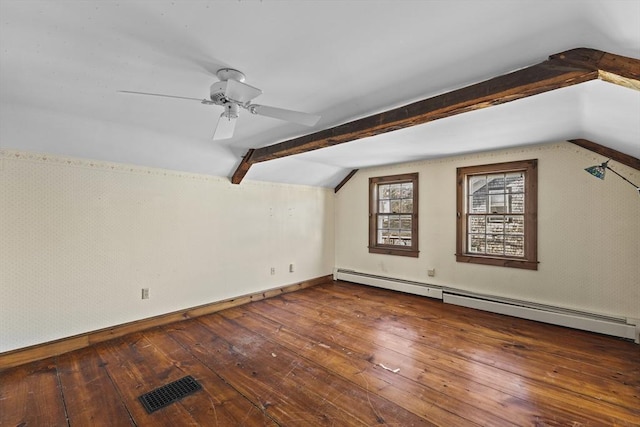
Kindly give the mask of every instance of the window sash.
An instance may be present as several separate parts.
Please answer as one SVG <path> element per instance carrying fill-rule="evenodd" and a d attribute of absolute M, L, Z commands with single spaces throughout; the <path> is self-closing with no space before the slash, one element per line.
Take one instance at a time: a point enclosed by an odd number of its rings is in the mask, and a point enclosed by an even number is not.
<path fill-rule="evenodd" d="M 466 229 L 466 253 L 477 255 L 494 255 L 506 257 L 526 259 L 525 254 L 525 215 L 505 214 L 501 215 L 491 214 L 466 214 Z"/>
<path fill-rule="evenodd" d="M 402 213 L 398 214 L 394 213 L 376 213 L 376 230 L 377 232 L 376 245 L 408 246 L 412 246 L 413 232 L 413 213 Z"/>

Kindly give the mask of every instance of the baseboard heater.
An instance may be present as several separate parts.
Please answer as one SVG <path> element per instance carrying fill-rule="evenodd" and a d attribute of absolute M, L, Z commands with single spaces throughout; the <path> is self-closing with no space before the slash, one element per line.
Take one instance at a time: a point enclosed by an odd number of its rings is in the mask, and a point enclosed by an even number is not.
<path fill-rule="evenodd" d="M 585 312 L 564 309 L 551 306 L 532 304 L 520 301 L 484 297 L 459 295 L 454 293 L 443 292 L 443 302 L 453 304 L 536 321 L 609 335 L 636 340 L 636 326 L 627 323 L 626 319 L 599 315 Z"/>
<path fill-rule="evenodd" d="M 339 280 L 343 280 L 356 283 L 414 294 L 438 299 L 442 299 L 442 287 L 430 285 L 424 283 L 368 274 L 345 269 L 336 269 L 335 278 Z"/>
<path fill-rule="evenodd" d="M 552 306 L 527 302 L 513 299 L 496 297 L 458 290 L 453 288 L 375 275 L 344 269 L 337 269 L 335 275 L 336 279 L 414 294 L 440 299 L 447 303 L 547 323 L 634 340 L 639 343 L 639 335 L 640 325 L 636 326 L 624 318 L 607 316 Z"/>

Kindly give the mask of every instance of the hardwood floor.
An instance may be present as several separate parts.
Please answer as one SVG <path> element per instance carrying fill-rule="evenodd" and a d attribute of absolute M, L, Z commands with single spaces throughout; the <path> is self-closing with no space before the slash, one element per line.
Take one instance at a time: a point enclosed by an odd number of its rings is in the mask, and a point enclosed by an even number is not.
<path fill-rule="evenodd" d="M 229 309 L 214 314 L 137 333 L 43 361 L 12 368 L 0 373 L 0 426 L 128 426 L 174 426 L 189 425 L 254 426 L 369 425 L 518 426 L 640 426 L 640 346 L 630 342 L 594 334 L 448 305 L 436 300 L 342 282 L 334 282 Z M 137 399 L 142 394 L 189 374 L 201 384 L 203 389 L 149 415 Z"/>

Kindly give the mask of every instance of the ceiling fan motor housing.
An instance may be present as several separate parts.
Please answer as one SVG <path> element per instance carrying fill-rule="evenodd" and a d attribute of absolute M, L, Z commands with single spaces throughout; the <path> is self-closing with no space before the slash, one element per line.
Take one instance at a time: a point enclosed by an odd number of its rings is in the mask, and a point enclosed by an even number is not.
<path fill-rule="evenodd" d="M 214 104 L 219 105 L 224 105 L 229 102 L 229 101 L 225 95 L 227 85 L 227 81 L 219 81 L 212 84 L 210 88 L 210 98 Z"/>

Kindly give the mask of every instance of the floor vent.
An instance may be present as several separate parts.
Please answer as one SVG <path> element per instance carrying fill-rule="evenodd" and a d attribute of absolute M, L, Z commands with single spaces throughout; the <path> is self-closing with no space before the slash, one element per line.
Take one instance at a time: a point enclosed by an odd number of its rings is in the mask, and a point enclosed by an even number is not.
<path fill-rule="evenodd" d="M 158 388 L 152 391 L 142 395 L 138 398 L 148 412 L 151 413 L 168 405 L 202 388 L 200 384 L 191 376 L 187 376 L 178 380 Z"/>

